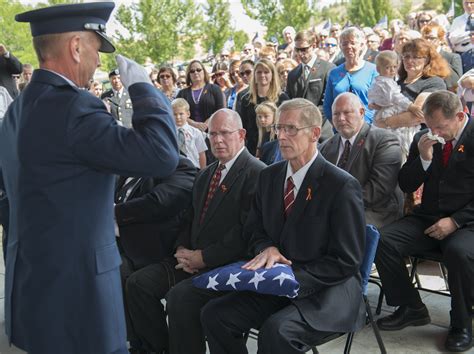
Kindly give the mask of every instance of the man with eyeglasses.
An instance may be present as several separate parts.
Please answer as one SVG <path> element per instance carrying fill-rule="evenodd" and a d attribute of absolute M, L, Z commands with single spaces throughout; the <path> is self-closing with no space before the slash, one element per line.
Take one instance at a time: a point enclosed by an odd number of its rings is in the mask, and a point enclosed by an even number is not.
<path fill-rule="evenodd" d="M 362 188 L 365 210 L 366 222 L 379 227 L 397 220 L 402 216 L 403 196 L 398 186 L 397 178 L 402 162 L 402 158 L 400 144 L 396 136 L 388 130 L 377 128 L 365 122 L 364 117 L 365 109 L 357 96 L 352 93 L 341 93 L 335 100 L 332 106 L 332 121 L 337 133 L 320 147 L 321 154 L 330 162 L 354 176 L 359 182 Z"/>
<path fill-rule="evenodd" d="M 247 245 L 243 236 L 243 227 L 248 214 L 255 190 L 256 181 L 260 172 L 266 166 L 250 154 L 245 147 L 245 131 L 242 127 L 242 121 L 237 112 L 227 109 L 220 109 L 210 117 L 208 133 L 212 152 L 217 160 L 199 173 L 194 183 L 191 208 L 187 213 L 186 221 L 178 234 L 175 257 L 160 263 L 148 266 L 132 274 L 127 282 L 126 289 L 128 297 L 128 304 L 133 326 L 145 349 L 159 353 L 165 352 L 189 354 L 205 353 L 205 343 L 200 322 L 200 309 L 216 292 L 199 291 L 193 287 L 190 277 L 194 274 L 212 269 L 235 261 L 244 257 Z M 167 311 L 169 318 L 169 343 L 165 312 L 160 302 L 169 290 L 167 301 Z"/>
<path fill-rule="evenodd" d="M 320 59 L 313 53 L 316 46 L 316 37 L 314 33 L 310 31 L 300 31 L 295 38 L 295 51 L 301 62 L 296 68 L 289 72 L 287 83 L 287 92 L 290 98 L 305 98 L 311 101 L 317 106 L 322 106 L 325 87 L 327 82 L 328 73 L 336 65 Z M 320 138 L 320 142 L 325 141 L 333 135 L 332 125 L 328 120 L 323 119 L 322 129 Z"/>
<path fill-rule="evenodd" d="M 285 297 L 247 292 L 233 292 L 211 301 L 201 310 L 201 318 L 211 353 L 247 353 L 246 344 L 242 334 L 253 328 L 259 329 L 258 353 L 287 354 L 304 353 L 329 331 L 352 332 L 365 324 L 365 310 L 363 304 L 359 267 L 363 257 L 365 241 L 365 220 L 361 189 L 356 179 L 327 161 L 318 151 L 317 144 L 321 131 L 322 117 L 317 107 L 309 100 L 298 98 L 283 102 L 277 111 L 277 123 L 274 127 L 279 141 L 282 155 L 287 160 L 272 165 L 262 171 L 257 182 L 255 198 L 245 226 L 245 234 L 249 239 L 249 253 L 254 257 L 242 267 L 251 270 L 270 268 L 276 263 L 290 264 L 300 286 L 298 297 L 291 299 Z"/>
<path fill-rule="evenodd" d="M 106 101 L 109 105 L 112 116 L 124 126 L 128 128 L 132 128 L 132 121 L 133 109 L 131 100 L 128 92 L 122 83 L 118 69 L 113 69 L 109 74 L 109 79 L 111 83 L 112 88 L 101 95 L 101 99 Z"/>

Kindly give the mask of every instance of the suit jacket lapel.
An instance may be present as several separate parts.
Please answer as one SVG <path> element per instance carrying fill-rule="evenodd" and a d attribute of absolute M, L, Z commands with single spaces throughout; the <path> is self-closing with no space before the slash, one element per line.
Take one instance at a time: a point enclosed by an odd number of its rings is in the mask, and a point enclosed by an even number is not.
<path fill-rule="evenodd" d="M 339 149 L 341 138 L 339 134 L 337 134 L 326 143 L 327 145 L 325 148 L 325 153 L 324 155 L 327 160 L 335 165 L 336 165 L 339 153 Z"/>
<path fill-rule="evenodd" d="M 197 210 L 195 210 L 195 218 L 197 218 L 197 223 L 200 227 L 201 226 L 199 221 L 200 221 L 201 216 L 207 196 L 209 190 L 209 186 L 212 178 L 216 170 L 218 165 L 218 161 L 215 162 L 209 166 L 206 172 L 206 176 L 203 178 L 204 180 L 201 186 L 195 186 L 199 189 L 197 190 L 203 192 L 196 192 L 200 194 L 199 195 L 199 196 L 197 204 Z"/>
<path fill-rule="evenodd" d="M 366 141 L 367 136 L 370 130 L 370 127 L 365 121 L 361 129 L 354 142 L 354 144 L 351 149 L 348 161 L 346 167 L 345 171 L 349 171 L 352 166 L 352 165 L 357 158 L 360 154 L 363 148 Z"/>
<path fill-rule="evenodd" d="M 272 204 L 274 203 L 274 209 L 275 214 L 274 221 L 275 228 L 280 235 L 283 229 L 285 221 L 284 216 L 284 190 L 285 182 L 287 167 L 288 162 L 282 164 L 282 168 L 276 176 L 272 181 L 272 191 L 275 193 L 272 197 Z"/>
<path fill-rule="evenodd" d="M 474 124 L 473 124 L 471 119 L 468 117 L 468 121 L 459 139 L 454 147 L 450 157 L 448 161 L 448 166 L 454 161 L 466 158 L 465 157 L 465 143 L 467 138 L 468 140 L 471 135 L 470 132 L 473 128 Z"/>

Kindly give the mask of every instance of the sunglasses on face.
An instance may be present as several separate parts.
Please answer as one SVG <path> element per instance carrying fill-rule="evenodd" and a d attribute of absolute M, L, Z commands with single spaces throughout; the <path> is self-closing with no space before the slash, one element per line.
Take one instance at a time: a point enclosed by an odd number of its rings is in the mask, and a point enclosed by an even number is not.
<path fill-rule="evenodd" d="M 303 47 L 295 48 L 295 51 L 298 52 L 302 53 L 307 52 L 308 52 L 308 51 L 311 47 L 309 46 L 307 47 Z"/>
<path fill-rule="evenodd" d="M 198 73 L 202 72 L 203 70 L 202 68 L 198 68 L 196 69 L 192 69 L 188 72 L 191 74 L 193 74 L 197 72 Z"/>
<path fill-rule="evenodd" d="M 338 44 L 327 43 L 326 45 L 325 43 L 325 47 L 336 47 L 337 45 Z"/>
<path fill-rule="evenodd" d="M 240 71 L 239 73 L 241 77 L 244 76 L 250 76 L 252 74 L 252 70 L 247 70 L 243 71 Z"/>
<path fill-rule="evenodd" d="M 186 82 L 182 81 L 178 81 L 177 84 L 177 86 L 182 86 L 186 85 Z"/>
<path fill-rule="evenodd" d="M 224 76 L 225 74 L 225 72 L 221 72 L 217 73 L 215 73 L 212 75 L 216 78 L 219 78 Z"/>
<path fill-rule="evenodd" d="M 171 78 L 171 75 L 166 74 L 162 74 L 158 77 L 161 79 L 167 79 Z"/>

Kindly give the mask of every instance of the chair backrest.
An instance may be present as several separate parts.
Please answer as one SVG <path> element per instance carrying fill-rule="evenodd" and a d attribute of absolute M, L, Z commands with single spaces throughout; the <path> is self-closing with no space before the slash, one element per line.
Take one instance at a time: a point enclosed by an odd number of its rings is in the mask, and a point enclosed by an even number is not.
<path fill-rule="evenodd" d="M 368 282 L 376 253 L 377 248 L 380 236 L 379 232 L 375 226 L 369 224 L 366 227 L 366 235 L 365 252 L 364 256 L 363 261 L 360 267 L 360 271 L 362 279 L 362 286 L 363 294 L 367 295 Z"/>

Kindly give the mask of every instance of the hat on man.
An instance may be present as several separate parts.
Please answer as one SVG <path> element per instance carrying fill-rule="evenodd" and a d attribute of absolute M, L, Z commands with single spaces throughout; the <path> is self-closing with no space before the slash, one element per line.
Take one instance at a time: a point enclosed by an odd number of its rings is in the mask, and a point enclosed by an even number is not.
<path fill-rule="evenodd" d="M 109 77 L 120 75 L 119 70 L 120 69 L 116 69 L 112 70 L 110 73 L 109 71 L 108 77 L 111 78 Z"/>
<path fill-rule="evenodd" d="M 115 5 L 114 2 L 97 2 L 93 3 L 83 3 L 77 4 L 59 5 L 43 8 L 22 13 L 15 16 L 17 22 L 30 22 L 32 36 L 35 37 L 43 35 L 79 31 L 93 31 L 98 34 L 101 40 L 101 46 L 99 51 L 107 53 L 115 52 L 115 48 L 105 33 L 106 28 L 106 24 Z"/>

